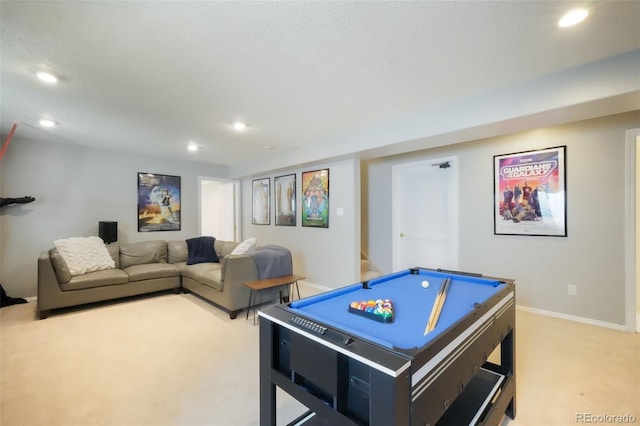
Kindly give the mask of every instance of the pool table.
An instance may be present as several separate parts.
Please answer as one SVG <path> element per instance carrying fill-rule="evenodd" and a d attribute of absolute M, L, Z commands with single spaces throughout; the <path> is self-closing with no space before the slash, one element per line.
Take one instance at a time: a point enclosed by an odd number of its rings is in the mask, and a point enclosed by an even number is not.
<path fill-rule="evenodd" d="M 276 386 L 288 393 L 308 408 L 309 412 L 289 424 L 377 425 L 498 424 L 505 413 L 515 418 L 515 285 L 513 280 L 489 277 L 480 274 L 429 269 L 416 267 L 341 288 L 290 303 L 270 307 L 260 312 L 260 425 L 276 425 Z M 352 303 L 390 300 L 393 315 L 384 319 L 350 309 Z M 427 333 L 426 328 L 432 309 L 445 280 L 449 281 L 436 326 Z M 487 362 L 487 358 L 498 345 L 501 351 L 499 364 Z"/>

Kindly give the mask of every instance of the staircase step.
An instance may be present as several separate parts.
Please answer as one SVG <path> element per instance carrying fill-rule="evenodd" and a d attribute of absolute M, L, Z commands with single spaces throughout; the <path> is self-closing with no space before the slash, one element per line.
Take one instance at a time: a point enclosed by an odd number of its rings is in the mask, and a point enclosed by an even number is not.
<path fill-rule="evenodd" d="M 376 271 L 367 271 L 361 274 L 361 281 L 365 281 L 381 276 L 382 274 Z"/>

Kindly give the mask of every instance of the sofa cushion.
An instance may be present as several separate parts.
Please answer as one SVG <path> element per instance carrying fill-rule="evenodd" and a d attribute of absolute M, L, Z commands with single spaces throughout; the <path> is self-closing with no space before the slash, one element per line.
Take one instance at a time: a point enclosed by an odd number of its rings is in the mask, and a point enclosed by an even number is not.
<path fill-rule="evenodd" d="M 249 238 L 240 243 L 240 244 L 230 253 L 234 255 L 241 254 L 248 254 L 252 252 L 256 249 L 257 243 L 257 239 L 255 238 Z"/>
<path fill-rule="evenodd" d="M 90 272 L 114 268 L 115 264 L 103 242 L 99 237 L 93 236 L 88 237 L 75 237 L 55 240 L 53 244 L 66 263 L 71 276 L 80 275 Z"/>
<path fill-rule="evenodd" d="M 125 272 L 119 269 L 110 269 L 108 270 L 104 270 L 92 272 L 80 275 L 74 276 L 67 282 L 60 285 L 61 289 L 64 291 L 78 290 L 99 287 L 114 285 L 125 284 L 129 282 L 129 277 Z"/>
<path fill-rule="evenodd" d="M 199 263 L 201 264 L 186 265 L 181 268 L 181 274 L 185 277 L 189 278 L 199 283 L 207 286 L 219 291 L 223 291 L 223 284 L 220 277 L 220 269 L 221 267 L 219 263 Z"/>
<path fill-rule="evenodd" d="M 191 238 L 186 240 L 188 249 L 187 265 L 191 265 L 201 263 L 208 263 L 219 262 L 218 257 L 214 249 L 215 238 L 210 236 L 200 236 L 202 237 Z"/>
<path fill-rule="evenodd" d="M 153 264 L 144 264 L 134 265 L 123 269 L 128 276 L 130 281 L 133 282 L 146 280 L 160 278 L 177 277 L 180 273 L 179 269 L 174 265 L 166 263 L 157 263 Z"/>
<path fill-rule="evenodd" d="M 65 283 L 71 280 L 71 275 L 68 267 L 66 263 L 62 257 L 59 253 L 57 249 L 53 248 L 49 250 L 49 254 L 50 260 L 54 269 L 58 282 L 61 284 Z"/>
<path fill-rule="evenodd" d="M 168 253 L 168 262 L 172 264 L 182 262 L 186 262 L 188 255 L 188 249 L 187 244 L 185 240 L 179 240 L 175 241 L 170 241 L 167 243 Z"/>
<path fill-rule="evenodd" d="M 120 245 L 120 268 L 125 269 L 131 266 L 136 265 L 155 263 L 167 263 L 167 242 L 160 240 L 155 241 L 148 241 L 135 243 L 123 244 Z"/>

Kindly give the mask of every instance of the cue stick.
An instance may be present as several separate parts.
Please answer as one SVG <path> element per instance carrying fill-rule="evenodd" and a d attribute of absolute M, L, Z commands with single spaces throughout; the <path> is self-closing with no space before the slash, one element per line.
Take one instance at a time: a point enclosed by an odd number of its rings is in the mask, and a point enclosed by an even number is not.
<path fill-rule="evenodd" d="M 431 328 L 427 332 L 433 331 L 435 328 L 439 319 L 442 309 L 447 297 L 449 288 L 451 282 L 451 278 L 446 278 L 444 284 L 443 282 L 444 287 L 437 305 L 437 309 L 435 315 L 431 324 Z"/>
<path fill-rule="evenodd" d="M 425 330 L 424 335 L 428 334 L 430 332 L 435 328 L 442 310 L 448 291 L 451 280 L 450 278 L 445 278 L 442 283 L 438 293 L 435 300 L 427 326 Z"/>
<path fill-rule="evenodd" d="M 432 324 L 432 331 L 436 326 L 438 321 L 445 302 L 448 295 L 448 293 L 451 281 L 451 278 L 447 278 L 447 281 L 442 295 L 440 301 L 436 315 Z"/>
<path fill-rule="evenodd" d="M 446 283 L 446 277 L 442 282 L 438 292 L 435 299 L 431 312 L 426 328 L 424 334 L 425 335 L 431 331 L 432 329 L 432 324 L 436 314 L 438 308 L 437 308 L 440 302 Z"/>

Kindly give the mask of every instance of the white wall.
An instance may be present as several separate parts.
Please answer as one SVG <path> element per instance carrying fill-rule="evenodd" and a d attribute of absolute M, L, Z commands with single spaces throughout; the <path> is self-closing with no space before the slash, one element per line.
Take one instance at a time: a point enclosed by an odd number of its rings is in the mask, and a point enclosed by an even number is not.
<path fill-rule="evenodd" d="M 26 205 L 5 207 L 0 212 L 0 282 L 12 297 L 35 297 L 37 275 L 36 260 L 40 252 L 51 247 L 55 239 L 76 236 L 97 235 L 98 220 L 118 221 L 119 242 L 131 242 L 153 239 L 185 239 L 199 234 L 198 209 L 198 176 L 227 176 L 227 168 L 192 162 L 185 162 L 85 148 L 60 143 L 48 144 L 14 138 L 2 162 L 1 177 L 1 193 L 6 197 L 33 195 L 37 201 Z M 360 175 L 359 160 L 345 160 L 312 165 L 259 176 L 271 178 L 272 189 L 274 176 L 297 173 L 298 221 L 297 227 L 275 226 L 272 205 L 270 226 L 251 225 L 251 177 L 242 181 L 242 226 L 244 238 L 256 236 L 261 244 L 278 244 L 289 248 L 293 252 L 295 272 L 306 276 L 308 281 L 329 287 L 338 287 L 359 281 L 360 226 L 360 196 Z M 182 230 L 173 232 L 137 232 L 137 197 L 136 188 L 138 172 L 150 172 L 182 176 Z M 300 187 L 301 171 L 330 168 L 330 221 L 328 229 L 302 227 L 300 219 Z M 343 208 L 344 216 L 336 215 L 337 208 Z"/>
<path fill-rule="evenodd" d="M 460 269 L 517 279 L 517 304 L 544 310 L 618 324 L 624 324 L 624 200 L 625 130 L 639 127 L 640 112 L 629 113 L 421 151 L 369 161 L 363 165 L 362 221 L 364 228 L 363 247 L 375 266 L 385 272 L 391 272 L 391 166 L 398 162 L 458 155 L 460 167 Z M 37 201 L 27 205 L 6 207 L 0 210 L 0 281 L 12 297 L 27 297 L 36 295 L 36 258 L 41 251 L 51 247 L 52 240 L 71 236 L 96 234 L 98 220 L 115 220 L 119 222 L 119 240 L 124 241 L 187 238 L 198 234 L 197 193 L 197 176 L 226 176 L 226 169 L 194 162 L 178 162 L 165 159 L 89 149 L 61 144 L 37 143 L 19 139 L 17 134 L 0 165 L 1 193 L 4 197 L 34 195 Z M 356 160 L 343 160 L 289 168 L 259 175 L 255 178 L 272 177 L 296 172 L 300 209 L 300 172 L 328 167 L 331 171 L 331 215 L 329 229 L 301 227 L 299 213 L 297 227 L 275 226 L 271 209 L 271 226 L 251 225 L 251 178 L 244 178 L 242 185 L 243 225 L 244 237 L 256 236 L 261 244 L 279 244 L 290 248 L 294 254 L 294 272 L 306 275 L 308 281 L 330 287 L 337 287 L 358 281 L 361 222 L 360 201 L 360 163 Z M 559 145 L 567 145 L 568 238 L 493 235 L 493 155 Z M 136 172 L 153 172 L 182 176 L 182 232 L 137 233 Z M 567 295 L 567 284 L 577 285 L 578 295 L 572 298 Z M 337 207 L 344 208 L 344 216 L 336 216 Z"/>
<path fill-rule="evenodd" d="M 97 235 L 99 220 L 118 221 L 118 241 L 125 242 L 159 239 L 184 239 L 198 235 L 198 176 L 227 176 L 227 168 L 202 163 L 188 162 L 85 148 L 59 143 L 42 143 L 20 139 L 17 132 L 1 162 L 1 193 L 3 197 L 35 196 L 36 201 L 29 204 L 4 207 L 0 211 L 0 281 L 8 294 L 14 297 L 35 297 L 37 273 L 36 261 L 40 252 L 50 248 L 54 240 L 67 237 Z M 181 176 L 182 231 L 137 232 L 137 172 L 148 172 Z"/>
<path fill-rule="evenodd" d="M 538 309 L 617 324 L 625 324 L 624 249 L 625 130 L 639 126 L 640 112 L 628 113 L 500 137 L 492 138 L 369 161 L 363 168 L 367 166 L 368 186 L 367 211 L 369 227 L 367 251 L 372 262 L 384 272 L 391 272 L 391 166 L 397 163 L 453 155 L 459 155 L 460 211 L 460 269 L 464 270 L 517 279 L 517 304 Z M 568 238 L 493 235 L 493 156 L 560 145 L 567 145 L 567 190 Z M 568 284 L 577 285 L 577 297 L 567 296 Z"/>
<path fill-rule="evenodd" d="M 270 173 L 243 179 L 242 189 L 243 211 L 242 219 L 243 231 L 243 238 L 256 237 L 259 245 L 276 244 L 289 248 L 293 254 L 294 273 L 304 275 L 306 281 L 332 288 L 336 288 L 359 281 L 360 230 L 360 162 L 356 160 L 346 160 L 319 164 Z M 329 228 L 301 227 L 301 172 L 316 170 L 325 168 L 330 169 L 330 207 Z M 274 177 L 286 175 L 296 173 L 297 215 L 297 226 L 275 226 L 273 198 Z M 251 224 L 252 188 L 252 180 L 270 177 L 272 200 L 270 215 L 270 225 L 255 225 Z M 339 217 L 336 212 L 339 207 L 345 213 Z"/>

